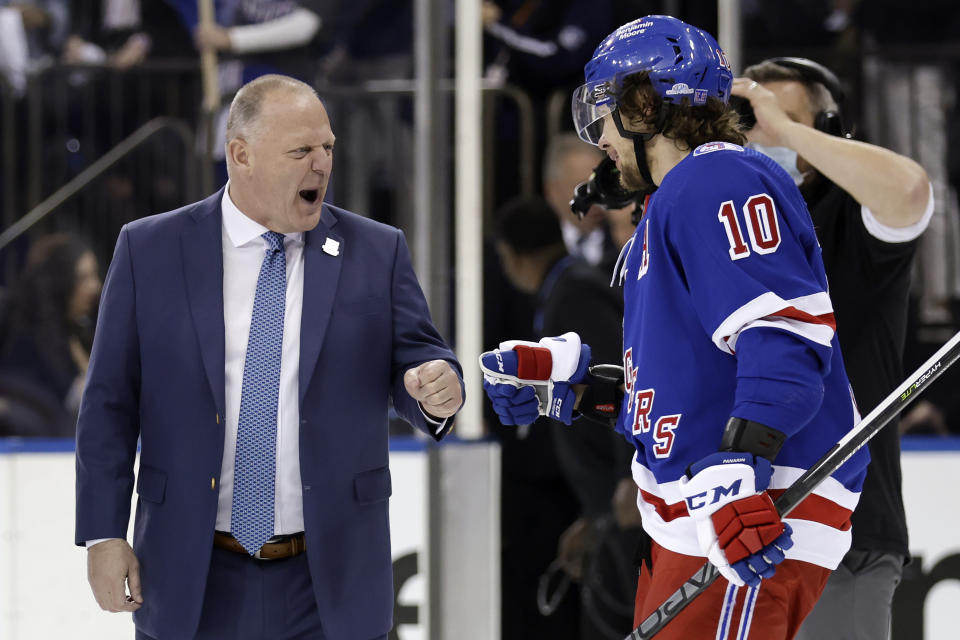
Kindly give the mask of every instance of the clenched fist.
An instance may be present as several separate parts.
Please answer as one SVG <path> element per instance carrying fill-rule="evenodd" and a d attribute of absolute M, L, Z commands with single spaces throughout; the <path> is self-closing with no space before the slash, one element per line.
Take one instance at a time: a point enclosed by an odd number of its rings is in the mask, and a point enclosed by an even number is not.
<path fill-rule="evenodd" d="M 433 360 L 407 370 L 404 376 L 404 385 L 411 397 L 419 402 L 424 412 L 438 419 L 445 419 L 455 414 L 462 405 L 463 397 L 459 378 L 449 363 L 443 360 Z"/>

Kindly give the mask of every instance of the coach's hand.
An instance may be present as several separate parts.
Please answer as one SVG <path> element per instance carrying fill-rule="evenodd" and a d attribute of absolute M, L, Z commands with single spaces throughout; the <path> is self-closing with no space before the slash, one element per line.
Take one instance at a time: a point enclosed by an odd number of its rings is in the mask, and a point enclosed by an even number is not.
<path fill-rule="evenodd" d="M 433 360 L 407 370 L 404 376 L 404 386 L 411 397 L 419 402 L 424 412 L 435 418 L 444 419 L 454 415 L 464 402 L 459 378 L 449 363 L 443 360 Z"/>
<path fill-rule="evenodd" d="M 95 598 L 102 610 L 113 612 L 134 612 L 143 604 L 139 571 L 139 563 L 132 549 L 126 540 L 117 538 L 98 543 L 88 549 L 88 579 Z M 125 580 L 130 591 L 128 596 L 125 586 Z"/>
<path fill-rule="evenodd" d="M 771 463 L 765 458 L 742 452 L 719 452 L 708 456 L 691 466 L 679 484 L 679 489 L 685 500 L 688 511 L 696 521 L 698 540 L 702 552 L 727 580 L 735 585 L 757 587 L 762 579 L 773 577 L 776 566 L 785 559 L 784 551 L 793 546 L 791 528 L 782 521 L 766 489 L 772 473 Z"/>

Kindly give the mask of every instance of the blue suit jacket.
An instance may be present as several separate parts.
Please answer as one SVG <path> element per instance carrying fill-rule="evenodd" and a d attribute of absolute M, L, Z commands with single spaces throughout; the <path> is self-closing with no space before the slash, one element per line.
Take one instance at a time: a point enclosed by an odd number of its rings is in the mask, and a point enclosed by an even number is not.
<path fill-rule="evenodd" d="M 224 336 L 220 191 L 199 203 L 127 224 L 121 231 L 103 290 L 98 324 L 77 431 L 77 488 L 76 543 L 107 537 L 126 538 L 138 436 L 142 445 L 133 547 L 140 561 L 144 604 L 133 616 L 137 627 L 159 640 L 192 638 L 199 621 L 212 549 L 224 439 Z M 391 483 L 388 465 L 387 402 L 390 395 L 400 416 L 438 439 L 445 433 L 435 434 L 401 381 L 405 370 L 431 359 L 445 359 L 461 372 L 454 356 L 437 333 L 411 264 L 402 231 L 325 204 L 318 227 L 306 233 L 299 377 L 300 419 L 300 459 L 307 554 L 323 628 L 329 640 L 354 640 L 386 634 L 392 625 L 392 582 L 388 511 Z M 320 249 L 328 237 L 339 242 L 340 256 L 331 256 Z"/>

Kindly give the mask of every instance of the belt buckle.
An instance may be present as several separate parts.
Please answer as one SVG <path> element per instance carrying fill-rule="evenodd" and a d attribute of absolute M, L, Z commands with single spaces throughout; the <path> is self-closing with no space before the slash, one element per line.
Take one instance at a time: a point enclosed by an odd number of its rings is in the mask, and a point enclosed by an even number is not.
<path fill-rule="evenodd" d="M 271 542 L 272 538 L 266 542 L 257 550 L 253 556 L 256 559 L 263 561 L 271 561 L 276 560 L 281 558 L 273 557 L 264 557 L 261 553 L 264 547 L 268 544 L 275 544 L 278 542 Z"/>

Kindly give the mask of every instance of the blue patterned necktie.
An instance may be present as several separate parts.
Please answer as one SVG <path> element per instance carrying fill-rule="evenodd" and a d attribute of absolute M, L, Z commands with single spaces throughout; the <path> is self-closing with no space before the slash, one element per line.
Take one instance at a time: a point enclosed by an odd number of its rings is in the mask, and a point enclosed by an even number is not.
<path fill-rule="evenodd" d="M 286 283 L 286 262 L 282 235 L 271 231 L 261 235 L 268 243 L 258 278 L 243 373 L 240 409 L 236 447 L 231 522 L 231 533 L 252 556 L 274 533 L 274 512 L 276 439 Z"/>

